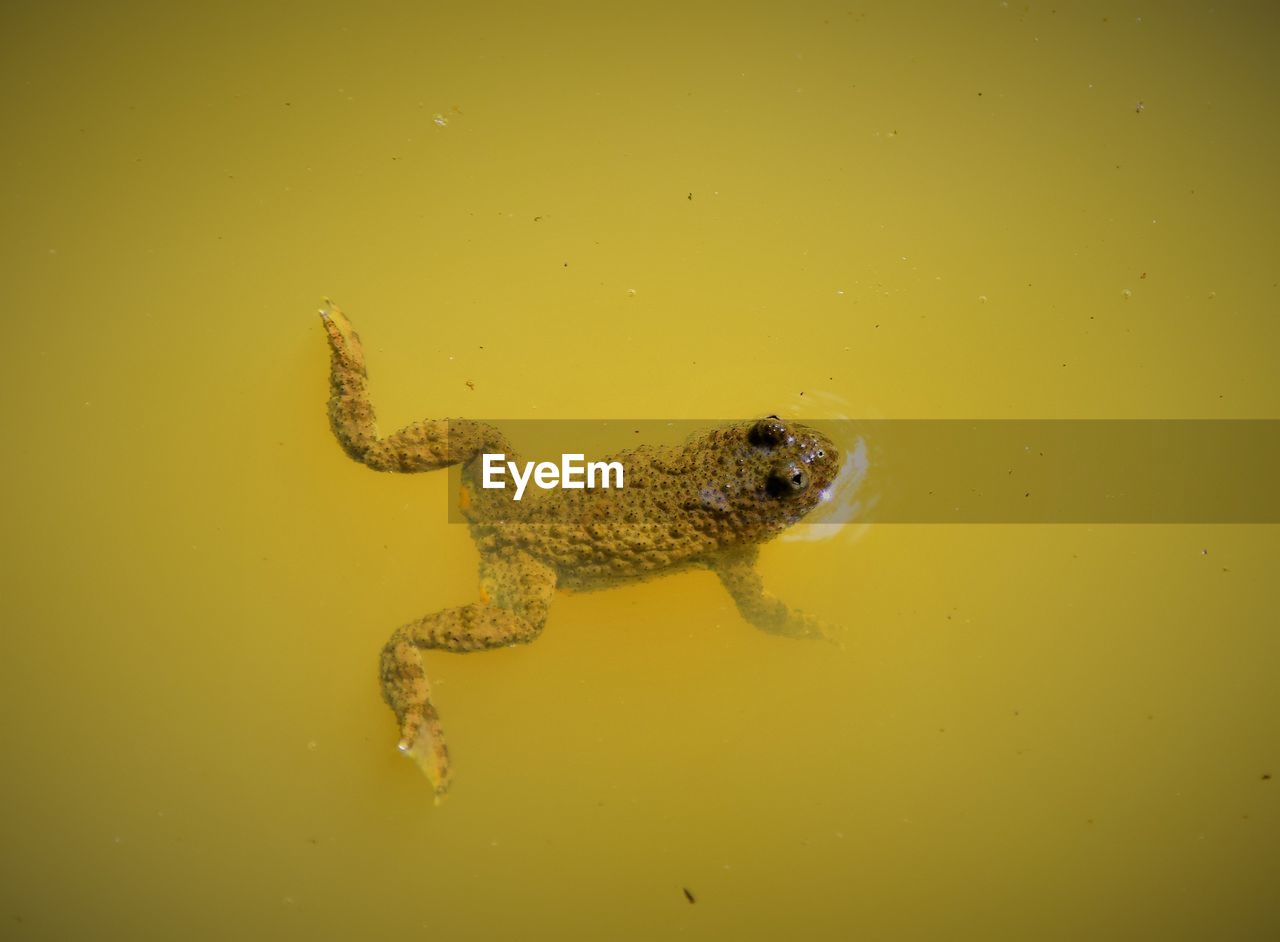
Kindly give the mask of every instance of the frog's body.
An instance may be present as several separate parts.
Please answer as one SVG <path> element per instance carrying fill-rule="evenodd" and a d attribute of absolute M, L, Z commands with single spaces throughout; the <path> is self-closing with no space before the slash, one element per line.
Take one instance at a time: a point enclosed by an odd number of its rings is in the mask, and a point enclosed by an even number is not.
<path fill-rule="evenodd" d="M 612 457 L 626 468 L 626 486 L 611 490 L 528 490 L 516 504 L 505 493 L 476 487 L 482 453 L 501 453 L 515 460 L 502 434 L 491 426 L 466 420 L 425 420 L 383 438 L 377 433 L 360 340 L 337 306 L 321 311 L 331 348 L 331 428 L 348 455 L 376 470 L 417 473 L 462 464 L 465 512 L 480 554 L 481 601 L 432 614 L 398 628 L 382 652 L 381 677 L 384 695 L 401 725 L 400 750 L 414 756 L 433 782 L 438 801 L 449 784 L 449 761 L 420 654 L 426 648 L 465 652 L 529 642 L 541 632 L 554 589 L 597 589 L 693 567 L 714 569 L 747 621 L 764 630 L 794 637 L 822 638 L 822 624 L 765 593 L 755 566 L 758 545 L 795 523 L 820 502 L 840 468 L 835 446 L 817 431 L 774 418 L 716 428 L 676 448 L 641 448 Z"/>

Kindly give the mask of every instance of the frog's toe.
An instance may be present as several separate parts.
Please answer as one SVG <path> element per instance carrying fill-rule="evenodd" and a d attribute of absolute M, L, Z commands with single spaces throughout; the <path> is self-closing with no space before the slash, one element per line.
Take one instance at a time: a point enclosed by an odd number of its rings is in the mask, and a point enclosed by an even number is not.
<path fill-rule="evenodd" d="M 330 345 L 345 365 L 363 371 L 363 355 L 360 339 L 349 320 L 336 303 L 326 298 L 325 305 L 319 311 Z"/>
<path fill-rule="evenodd" d="M 331 337 L 348 344 L 355 333 L 349 320 L 336 303 L 326 297 L 324 306 L 318 312 L 324 323 L 325 328 Z"/>
<path fill-rule="evenodd" d="M 433 786 L 435 803 L 439 804 L 447 794 L 451 778 L 448 750 L 438 723 L 423 718 L 415 721 L 406 722 L 402 732 L 402 737 L 397 745 L 398 750 L 415 761 Z"/>
<path fill-rule="evenodd" d="M 843 632 L 841 628 L 806 613 L 793 611 L 789 619 L 784 633 L 796 638 L 822 641 L 844 647 L 841 638 Z"/>
<path fill-rule="evenodd" d="M 824 623 L 822 626 L 821 633 L 817 636 L 817 640 L 830 644 L 843 651 L 846 647 L 845 638 L 845 632 L 843 627 Z"/>

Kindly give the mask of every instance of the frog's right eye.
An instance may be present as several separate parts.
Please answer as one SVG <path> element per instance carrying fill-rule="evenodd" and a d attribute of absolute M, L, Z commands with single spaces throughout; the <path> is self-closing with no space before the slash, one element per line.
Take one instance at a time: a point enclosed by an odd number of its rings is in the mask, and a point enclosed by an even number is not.
<path fill-rule="evenodd" d="M 747 439 L 750 444 L 757 447 L 770 448 L 775 447 L 784 442 L 787 436 L 785 426 L 773 416 L 756 422 L 748 432 Z"/>
<path fill-rule="evenodd" d="M 808 488 L 810 481 L 808 472 L 793 463 L 774 470 L 769 476 L 766 482 L 766 490 L 772 497 L 791 497 L 799 494 Z"/>

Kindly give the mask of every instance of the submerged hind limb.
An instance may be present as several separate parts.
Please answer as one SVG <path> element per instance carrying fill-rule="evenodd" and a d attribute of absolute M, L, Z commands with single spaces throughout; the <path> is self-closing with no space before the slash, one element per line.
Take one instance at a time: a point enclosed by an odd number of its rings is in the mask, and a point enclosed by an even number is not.
<path fill-rule="evenodd" d="M 530 642 L 541 632 L 555 584 L 554 572 L 521 552 L 499 561 L 481 563 L 482 601 L 428 615 L 398 628 L 382 651 L 380 676 L 385 700 L 395 713 L 401 734 L 397 748 L 414 759 L 432 783 L 437 804 L 447 794 L 451 778 L 450 759 L 423 662 L 422 650 L 433 649 L 464 653 Z"/>
<path fill-rule="evenodd" d="M 384 437 L 379 435 L 376 424 L 376 414 L 369 395 L 367 371 L 361 340 L 337 304 L 327 301 L 320 313 L 331 350 L 329 416 L 332 431 L 345 452 L 352 458 L 376 470 L 407 473 L 429 471 L 468 461 L 483 452 L 510 453 L 502 434 L 486 424 L 462 419 L 422 420 Z"/>

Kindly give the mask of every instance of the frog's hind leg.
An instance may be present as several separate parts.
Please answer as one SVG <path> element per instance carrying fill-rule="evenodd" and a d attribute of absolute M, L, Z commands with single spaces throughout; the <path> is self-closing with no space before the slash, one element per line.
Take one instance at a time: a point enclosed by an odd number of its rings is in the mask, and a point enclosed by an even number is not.
<path fill-rule="evenodd" d="M 394 711 L 401 730 L 400 751 L 414 758 L 433 784 L 437 804 L 445 796 L 451 780 L 449 756 L 422 659 L 424 648 L 466 653 L 531 642 L 542 630 L 556 581 L 552 570 L 523 553 L 516 553 L 499 560 L 483 560 L 481 566 L 481 601 L 456 608 L 446 609 L 400 627 L 382 650 L 380 675 L 385 699 Z"/>
<path fill-rule="evenodd" d="M 375 411 L 369 396 L 367 372 L 361 341 L 350 322 L 337 305 L 326 299 L 326 307 L 320 311 L 331 351 L 329 417 L 334 435 L 349 456 L 376 470 L 399 472 L 430 471 L 465 462 L 484 452 L 511 453 L 500 432 L 483 423 L 457 419 L 426 420 L 414 423 L 386 437 L 379 436 Z"/>

